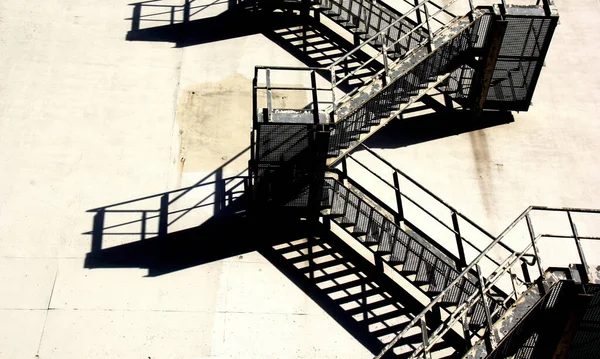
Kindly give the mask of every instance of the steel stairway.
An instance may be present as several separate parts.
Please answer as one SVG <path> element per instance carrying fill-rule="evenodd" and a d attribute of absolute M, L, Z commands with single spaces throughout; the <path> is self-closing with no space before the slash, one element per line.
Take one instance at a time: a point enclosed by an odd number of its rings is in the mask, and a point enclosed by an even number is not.
<path fill-rule="evenodd" d="M 269 235 L 280 239 L 272 241 L 280 244 L 259 249 L 259 253 L 275 266 L 335 319 L 342 326 L 367 348 L 374 353 L 379 352 L 389 340 L 423 309 L 424 305 L 358 253 L 347 243 L 334 234 L 323 224 L 317 224 L 313 235 L 304 239 L 286 240 L 282 243 L 281 239 L 289 237 L 291 233 L 299 233 L 296 227 L 272 228 Z M 455 333 L 450 333 L 432 350 L 441 358 L 457 358 L 457 353 L 464 345 L 461 337 Z M 398 344 L 397 350 L 409 351 L 411 345 L 419 341 L 418 337 L 414 336 Z M 431 322 L 439 324 L 441 320 L 433 315 L 428 317 Z"/>
<path fill-rule="evenodd" d="M 389 213 L 376 204 L 377 199 L 368 197 L 365 193 L 358 190 L 356 183 L 349 179 L 350 183 L 346 185 L 334 178 L 326 178 L 324 189 L 323 212 L 324 217 L 330 219 L 367 248 L 380 260 L 405 279 L 413 287 L 409 292 L 416 290 L 432 299 L 439 295 L 448 285 L 459 277 L 461 270 L 459 259 L 435 246 L 433 241 L 428 241 L 407 226 L 397 224 Z M 476 339 L 477 332 L 486 325 L 486 309 L 490 312 L 495 320 L 504 314 L 507 295 L 497 288 L 486 294 L 487 306 L 480 302 L 466 313 L 464 324 Z M 459 307 L 471 296 L 477 293 L 479 280 L 477 272 L 472 271 L 461 277 L 459 284 L 446 294 L 442 298 L 431 311 L 438 316 L 449 313 Z M 458 354 L 462 353 L 467 344 L 466 339 L 462 347 L 454 348 Z M 403 331 L 408 323 L 402 328 L 398 328 L 398 332 Z M 436 327 L 427 327 L 430 331 Z M 398 345 L 405 344 L 403 340 Z M 395 354 L 401 354 L 395 349 Z"/>
<path fill-rule="evenodd" d="M 471 14 L 461 18 L 434 38 L 432 42 L 434 50 L 429 52 L 429 46 L 425 44 L 414 50 L 409 57 L 390 68 L 387 75 L 373 80 L 370 84 L 347 96 L 336 106 L 334 128 L 331 134 L 328 154 L 331 158 L 327 161 L 329 165 L 336 163 L 344 154 L 358 145 L 397 116 L 409 106 L 435 87 L 442 83 L 460 64 L 457 60 L 471 47 L 473 35 L 470 30 L 486 12 L 478 10 Z"/>
<path fill-rule="evenodd" d="M 424 306 L 422 311 L 408 322 L 394 327 L 397 332 L 376 357 L 431 358 L 446 354 L 435 353 L 447 335 L 459 336 L 463 341 L 458 347 L 454 343 L 452 356 L 461 356 L 477 348 L 484 348 L 483 353 L 492 353 L 508 334 L 496 332 L 506 313 L 513 313 L 521 296 L 532 294 L 531 298 L 543 298 L 547 288 L 532 281 L 528 267 L 537 265 L 540 279 L 546 273 L 539 263 L 539 256 L 529 214 L 535 212 L 553 211 L 566 213 L 571 223 L 571 212 L 597 213 L 592 210 L 529 208 L 497 238 L 470 222 L 488 241 L 480 247 L 474 246 L 464 238 L 459 227 L 460 214 L 450 207 L 453 226 L 442 223 L 456 240 L 458 253 L 448 251 L 435 235 L 426 235 L 424 227 L 409 222 L 402 213 L 401 193 L 396 182 L 393 186 L 399 204 L 396 212 L 369 189 L 361 185 L 348 175 L 346 160 L 363 142 L 434 88 L 445 90 L 460 101 L 472 100 L 469 85 L 488 87 L 495 64 L 486 62 L 486 52 L 498 51 L 500 44 L 488 39 L 494 16 L 489 8 L 475 8 L 464 16 L 454 18 L 437 29 L 405 21 L 411 13 L 430 2 L 425 0 L 404 15 L 399 14 L 383 28 L 369 37 L 370 18 L 374 13 L 351 1 L 319 3 L 320 12 L 354 35 L 358 46 L 326 67 L 302 68 L 256 67 L 253 90 L 266 90 L 266 107 L 260 108 L 254 95 L 253 160 L 250 165 L 256 186 L 271 205 L 270 210 L 278 211 L 287 206 L 309 210 L 300 214 L 309 220 L 323 218 L 369 251 L 373 257 L 375 268 L 402 279 L 398 285 L 419 299 Z M 309 92 L 310 104 L 301 109 L 282 109 L 273 104 L 273 91 L 291 89 L 272 85 L 271 76 L 272 71 L 302 71 L 310 75 L 310 86 L 293 89 Z M 519 223 L 526 223 L 532 243 L 519 252 L 513 250 L 501 240 Z M 379 70 L 364 82 L 344 92 L 340 85 L 371 64 L 378 64 Z M 372 54 L 374 49 L 376 54 L 343 76 L 339 75 L 339 66 L 346 58 L 362 52 Z M 317 74 L 329 73 L 330 87 L 317 84 Z M 258 70 L 265 71 L 266 86 L 258 85 Z M 342 263 L 333 261 L 316 266 L 322 269 Z M 472 246 L 470 255 L 465 255 L 465 242 Z M 523 273 L 517 276 L 513 269 L 520 266 Z M 415 207 L 423 208 L 417 201 L 409 200 Z M 327 99 L 323 101 L 322 92 L 329 92 Z M 321 108 L 329 100 L 330 106 Z"/>

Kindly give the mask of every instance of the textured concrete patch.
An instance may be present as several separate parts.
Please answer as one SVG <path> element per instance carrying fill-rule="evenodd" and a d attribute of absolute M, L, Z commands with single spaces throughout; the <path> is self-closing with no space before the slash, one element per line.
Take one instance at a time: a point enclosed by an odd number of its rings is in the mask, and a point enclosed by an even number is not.
<path fill-rule="evenodd" d="M 180 171 L 185 172 L 197 172 L 212 171 L 248 147 L 250 143 L 250 132 L 252 125 L 252 80 L 241 75 L 235 74 L 219 82 L 204 83 L 186 88 L 180 96 L 177 114 L 177 122 L 179 126 L 180 142 Z M 275 107 L 284 108 L 301 108 L 306 106 L 306 98 L 304 94 L 296 96 L 285 93 L 273 91 L 273 102 Z M 259 104 L 265 102 L 265 94 L 259 94 Z M 240 162 L 240 170 L 246 168 L 245 157 Z"/>

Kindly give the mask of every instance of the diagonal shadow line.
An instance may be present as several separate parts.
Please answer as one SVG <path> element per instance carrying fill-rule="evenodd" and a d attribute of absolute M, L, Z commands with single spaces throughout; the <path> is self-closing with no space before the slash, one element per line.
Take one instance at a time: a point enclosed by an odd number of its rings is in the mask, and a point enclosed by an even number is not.
<path fill-rule="evenodd" d="M 377 354 L 383 347 L 390 336 L 400 332 L 409 321 L 425 307 L 398 284 L 351 248 L 348 244 L 327 230 L 323 225 L 318 224 L 315 233 L 320 234 L 298 241 L 286 241 L 276 246 L 264 246 L 257 251 L 270 262 L 372 353 Z M 435 350 L 453 347 L 460 353 L 464 345 L 462 338 L 454 333 L 449 333 Z M 421 339 L 420 335 L 416 337 L 409 337 L 397 346 L 415 345 Z M 284 229 L 278 234 L 274 230 L 271 234 L 284 239 L 289 231 Z M 439 318 L 431 316 L 427 322 L 433 325 L 439 322 Z"/>
<path fill-rule="evenodd" d="M 374 134 L 370 138 L 365 141 L 365 145 L 372 148 L 397 148 L 410 146 L 416 144 L 435 140 L 492 127 L 508 124 L 514 122 L 514 116 L 509 112 L 486 111 L 478 118 L 474 118 L 469 111 L 456 110 L 454 111 L 432 113 L 408 118 L 396 119 Z"/>

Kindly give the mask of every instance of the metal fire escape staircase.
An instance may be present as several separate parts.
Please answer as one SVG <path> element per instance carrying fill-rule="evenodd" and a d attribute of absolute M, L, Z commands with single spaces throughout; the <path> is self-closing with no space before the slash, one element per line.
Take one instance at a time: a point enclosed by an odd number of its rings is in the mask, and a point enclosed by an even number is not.
<path fill-rule="evenodd" d="M 324 0 L 311 4 L 316 10 L 351 33 L 358 46 L 326 67 L 299 68 L 279 67 L 256 67 L 254 82 L 251 178 L 254 198 L 263 201 L 252 211 L 263 210 L 264 206 L 309 209 L 301 213 L 310 219 L 330 221 L 341 236 L 354 238 L 371 252 L 376 266 L 401 278 L 411 293 L 422 301 L 425 309 L 403 325 L 377 356 L 416 358 L 457 357 L 482 358 L 506 349 L 512 332 L 529 313 L 521 308 L 547 300 L 545 307 L 558 302 L 547 295 L 560 296 L 558 284 L 578 276 L 572 273 L 557 274 L 542 266 L 538 243 L 549 238 L 573 239 L 577 245 L 581 270 L 589 280 L 596 275 L 590 270 L 580 245 L 581 239 L 600 239 L 596 236 L 578 234 L 573 216 L 580 214 L 597 215 L 597 210 L 530 207 L 498 236 L 494 237 L 410 178 L 362 145 L 363 141 L 380 129 L 434 88 L 477 110 L 491 97 L 496 104 L 503 99 L 505 81 L 520 106 L 530 99 L 552 32 L 542 15 L 553 13 L 541 7 L 527 10 L 541 19 L 537 26 L 531 19 L 520 55 L 529 54 L 527 61 L 538 70 L 526 73 L 520 62 L 513 67 L 515 49 L 504 50 L 503 38 L 505 31 L 510 40 L 519 32 L 510 27 L 509 8 L 472 8 L 467 14 L 433 26 L 436 16 L 449 14 L 448 9 L 456 0 L 429 12 L 432 1 L 423 0 L 402 15 L 380 4 L 347 0 Z M 540 213 L 565 215 L 571 231 L 569 235 L 535 231 L 531 218 Z M 312 104 L 300 109 L 278 107 L 277 91 L 305 91 Z M 402 190 L 402 180 L 418 189 L 444 209 L 449 216 L 442 218 L 425 205 L 421 197 L 415 199 Z M 306 73 L 310 85 L 303 87 L 274 85 L 275 73 Z M 355 154 L 357 147 L 366 150 L 393 176 L 390 180 L 361 162 Z M 366 173 L 380 181 L 392 192 L 395 203 L 387 203 L 375 188 L 359 181 Z M 520 227 L 530 243 L 519 251 L 512 250 L 507 239 L 516 232 Z M 543 38 L 543 46 L 529 45 L 530 33 L 535 39 Z M 364 81 L 364 70 L 374 68 L 380 70 Z M 407 207 L 417 208 L 421 215 L 410 218 Z M 479 242 L 468 239 L 474 232 L 479 238 Z M 345 67 L 350 58 L 356 65 L 352 68 Z M 530 271 L 532 266 L 537 270 L 532 282 Z M 520 84 L 515 84 L 515 74 L 520 74 Z M 362 82 L 350 82 L 360 75 Z M 326 79 L 324 84 L 317 79 L 319 75 Z M 437 350 L 453 348 L 450 353 Z"/>

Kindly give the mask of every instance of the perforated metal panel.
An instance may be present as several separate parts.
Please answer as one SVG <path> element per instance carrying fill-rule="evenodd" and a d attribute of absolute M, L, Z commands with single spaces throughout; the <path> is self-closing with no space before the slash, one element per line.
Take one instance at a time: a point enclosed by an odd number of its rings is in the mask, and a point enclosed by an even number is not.
<path fill-rule="evenodd" d="M 271 206 L 277 208 L 308 208 L 311 191 L 321 191 L 314 187 L 315 180 L 324 165 L 324 157 L 321 164 L 318 152 L 319 145 L 316 141 L 323 141 L 322 137 L 317 136 L 317 126 L 310 124 L 271 123 L 255 123 L 255 147 L 253 153 L 252 169 L 254 181 L 254 192 L 257 205 L 262 206 Z M 316 192 L 317 197 L 322 195 Z"/>
<path fill-rule="evenodd" d="M 571 344 L 567 359 L 594 359 L 598 358 L 600 351 L 600 286 L 595 284 L 588 284 L 584 286 L 587 294 L 594 295 L 584 315 Z"/>
<path fill-rule="evenodd" d="M 551 38 L 559 17 L 521 16 L 513 16 L 507 15 L 505 19 L 508 23 L 494 71 L 491 85 L 486 99 L 485 108 L 513 110 L 527 110 L 530 104 Z"/>

